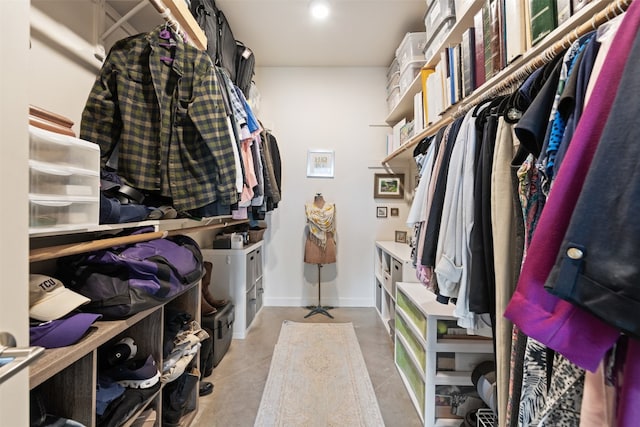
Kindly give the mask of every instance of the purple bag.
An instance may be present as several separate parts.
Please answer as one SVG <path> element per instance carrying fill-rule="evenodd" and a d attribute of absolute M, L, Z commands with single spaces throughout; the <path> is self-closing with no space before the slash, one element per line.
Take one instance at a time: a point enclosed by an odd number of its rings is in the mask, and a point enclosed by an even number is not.
<path fill-rule="evenodd" d="M 182 235 L 163 238 L 66 257 L 59 259 L 57 276 L 69 288 L 91 299 L 90 303 L 79 307 L 83 311 L 102 314 L 104 319 L 121 319 L 157 305 L 195 285 L 202 277 L 204 273 L 201 251 L 197 243 L 189 237 Z M 137 234 L 150 231 L 142 229 L 130 234 Z"/>

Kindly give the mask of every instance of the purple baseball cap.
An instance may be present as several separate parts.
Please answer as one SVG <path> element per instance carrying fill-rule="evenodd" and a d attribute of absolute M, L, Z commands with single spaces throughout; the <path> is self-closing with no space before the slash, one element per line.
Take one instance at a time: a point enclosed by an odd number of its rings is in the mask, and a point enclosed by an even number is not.
<path fill-rule="evenodd" d="M 81 339 L 95 321 L 101 318 L 102 314 L 84 313 L 78 313 L 65 318 L 45 322 L 35 326 L 30 326 L 30 345 L 35 346 L 40 346 L 46 348 L 55 348 L 67 346 L 74 344 Z"/>

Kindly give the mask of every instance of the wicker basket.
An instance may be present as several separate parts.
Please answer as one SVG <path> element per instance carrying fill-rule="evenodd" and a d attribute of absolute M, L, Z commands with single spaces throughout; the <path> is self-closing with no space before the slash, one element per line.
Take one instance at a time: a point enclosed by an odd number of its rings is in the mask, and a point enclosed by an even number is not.
<path fill-rule="evenodd" d="M 260 228 L 262 229 L 251 230 L 253 229 L 248 230 L 249 239 L 249 243 L 256 243 L 262 240 L 263 240 L 264 233 L 266 230 L 266 228 Z"/>

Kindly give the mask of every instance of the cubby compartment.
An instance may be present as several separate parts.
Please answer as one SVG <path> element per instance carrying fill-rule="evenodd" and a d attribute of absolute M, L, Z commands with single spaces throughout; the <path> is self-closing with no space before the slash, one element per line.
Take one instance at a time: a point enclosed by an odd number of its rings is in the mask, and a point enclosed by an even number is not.
<path fill-rule="evenodd" d="M 462 390 L 472 385 L 471 372 L 476 365 L 487 360 L 494 360 L 492 340 L 465 334 L 459 333 L 462 328 L 457 327 L 457 321 L 453 316 L 453 305 L 438 302 L 434 293 L 426 289 L 422 284 L 398 282 L 396 290 L 396 365 L 419 415 L 426 426 L 438 426 L 457 415 L 451 413 L 450 397 L 438 395 L 445 388 Z"/>

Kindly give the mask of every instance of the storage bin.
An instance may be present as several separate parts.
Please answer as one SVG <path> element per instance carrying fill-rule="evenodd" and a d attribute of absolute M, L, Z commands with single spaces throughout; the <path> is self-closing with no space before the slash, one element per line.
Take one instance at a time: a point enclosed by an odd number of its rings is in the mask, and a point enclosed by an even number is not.
<path fill-rule="evenodd" d="M 443 21 L 428 40 L 425 46 L 424 55 L 427 62 L 430 62 L 435 55 L 439 54 L 442 44 L 446 39 L 449 33 L 456 23 L 455 16 L 450 16 Z"/>
<path fill-rule="evenodd" d="M 65 197 L 45 197 L 29 194 L 30 216 L 30 222 L 29 220 L 30 231 L 42 231 L 45 229 L 70 229 L 83 228 L 89 226 L 97 226 L 99 218 L 99 198 Z"/>
<path fill-rule="evenodd" d="M 419 59 L 421 60 L 410 61 L 401 72 L 399 82 L 400 94 L 404 94 L 411 85 L 420 71 L 425 62 L 424 59 Z"/>
<path fill-rule="evenodd" d="M 30 152 L 29 159 L 60 166 L 71 167 L 84 170 L 89 170 L 99 173 L 100 165 L 100 150 L 97 144 L 77 138 L 52 132 L 29 125 Z"/>
<path fill-rule="evenodd" d="M 397 57 L 394 57 L 394 58 L 391 64 L 388 69 L 387 74 L 387 81 L 390 81 L 394 73 L 399 73 L 400 69 L 400 68 Z"/>
<path fill-rule="evenodd" d="M 424 18 L 426 34 L 425 37 L 427 41 L 436 33 L 444 22 L 448 19 L 453 18 L 454 22 L 456 18 L 454 0 L 433 0 L 429 5 L 425 14 L 425 20 Z"/>
<path fill-rule="evenodd" d="M 414 33 L 407 33 L 396 51 L 396 56 L 399 66 L 401 72 L 409 62 L 422 59 L 422 54 L 426 44 L 426 32 L 416 32 Z"/>
<path fill-rule="evenodd" d="M 214 332 L 212 338 L 213 367 L 216 367 L 220 362 L 226 353 L 230 345 L 232 339 L 233 325 L 235 318 L 235 306 L 229 302 L 223 308 L 219 308 L 217 312 L 210 316 L 202 316 L 202 325 Z"/>
<path fill-rule="evenodd" d="M 93 171 L 61 166 L 54 164 L 29 160 L 30 180 L 29 192 L 33 195 L 54 196 L 73 196 L 98 197 L 100 182 L 98 173 Z"/>
<path fill-rule="evenodd" d="M 394 87 L 393 87 L 390 93 L 387 97 L 387 103 L 389 112 L 393 111 L 393 110 L 398 104 L 400 100 L 400 89 L 399 85 Z"/>
<path fill-rule="evenodd" d="M 389 95 L 391 91 L 394 87 L 399 85 L 400 75 L 400 71 L 398 71 L 394 73 L 393 74 L 387 82 L 387 95 Z"/>

